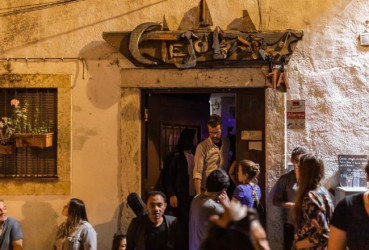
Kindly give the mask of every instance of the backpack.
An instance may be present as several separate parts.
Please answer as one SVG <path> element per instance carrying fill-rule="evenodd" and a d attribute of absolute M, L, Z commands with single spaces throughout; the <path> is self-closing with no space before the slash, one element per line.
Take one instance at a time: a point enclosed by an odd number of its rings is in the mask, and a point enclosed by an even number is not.
<path fill-rule="evenodd" d="M 127 197 L 127 203 L 128 205 L 133 211 L 137 217 L 142 216 L 147 214 L 147 210 L 145 204 L 137 193 L 130 193 Z"/>
<path fill-rule="evenodd" d="M 261 223 L 265 228 L 265 209 L 261 203 L 257 195 L 256 189 L 252 188 L 253 206 L 253 207 L 257 212 Z"/>

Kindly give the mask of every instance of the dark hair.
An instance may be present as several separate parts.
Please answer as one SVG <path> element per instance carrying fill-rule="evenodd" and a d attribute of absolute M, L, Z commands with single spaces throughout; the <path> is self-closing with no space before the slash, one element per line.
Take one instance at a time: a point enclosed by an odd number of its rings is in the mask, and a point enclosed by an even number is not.
<path fill-rule="evenodd" d="M 365 167 L 365 170 L 368 177 L 369 175 L 369 159 Z"/>
<path fill-rule="evenodd" d="M 148 201 L 150 197 L 160 195 L 164 200 L 164 202 L 167 202 L 166 196 L 163 192 L 154 190 L 153 191 L 149 191 L 146 197 L 145 203 L 147 204 Z"/>
<path fill-rule="evenodd" d="M 211 115 L 207 120 L 207 123 L 206 124 L 211 127 L 214 128 L 218 126 L 218 125 L 222 125 L 222 120 L 220 116 L 215 114 Z"/>
<path fill-rule="evenodd" d="M 177 147 L 179 151 L 182 151 L 191 149 L 195 146 L 194 145 L 193 141 L 196 134 L 196 131 L 193 129 L 189 129 L 187 128 L 182 131 L 179 138 Z"/>
<path fill-rule="evenodd" d="M 243 174 L 247 174 L 249 180 L 252 180 L 258 176 L 260 172 L 260 168 L 259 164 L 252 162 L 254 161 L 248 160 L 243 160 L 239 162 L 239 166 L 241 167 L 241 170 Z"/>
<path fill-rule="evenodd" d="M 302 211 L 302 205 L 304 197 L 308 195 L 309 191 L 315 190 L 320 184 L 320 182 L 324 176 L 324 163 L 321 159 L 316 156 L 312 154 L 305 154 L 300 157 L 300 162 L 299 167 L 300 175 L 298 183 L 299 187 L 296 196 L 295 206 L 292 211 L 292 216 L 297 226 L 301 226 L 303 216 Z"/>
<path fill-rule="evenodd" d="M 88 221 L 85 205 L 83 201 L 82 200 L 75 198 L 71 198 L 73 199 L 70 199 L 68 210 L 68 217 L 67 222 L 73 227 L 77 226 L 80 222 L 81 220 Z"/>
<path fill-rule="evenodd" d="M 299 156 L 303 154 L 309 153 L 308 152 L 305 148 L 301 147 L 297 147 L 295 148 L 294 148 L 291 154 L 291 161 L 298 161 L 298 159 L 295 159 Z"/>
<path fill-rule="evenodd" d="M 121 240 L 126 239 L 126 235 L 122 234 L 117 234 L 119 235 L 114 235 L 112 247 L 112 250 L 118 250 L 120 245 Z"/>
<path fill-rule="evenodd" d="M 209 192 L 219 192 L 223 190 L 223 189 L 227 189 L 230 185 L 229 177 L 228 177 L 227 173 L 220 169 L 216 169 L 210 173 L 206 180 L 206 190 Z"/>

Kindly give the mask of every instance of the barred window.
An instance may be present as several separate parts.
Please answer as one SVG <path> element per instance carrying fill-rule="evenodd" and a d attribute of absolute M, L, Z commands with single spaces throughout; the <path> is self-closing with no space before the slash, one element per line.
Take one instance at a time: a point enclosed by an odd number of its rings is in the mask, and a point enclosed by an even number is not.
<path fill-rule="evenodd" d="M 57 107 L 58 101 L 57 88 L 0 88 L 0 118 L 7 117 L 14 117 L 13 106 L 10 105 L 12 99 L 17 99 L 22 107 L 27 102 L 29 106 L 27 113 L 27 120 L 37 127 L 47 127 L 48 130 L 53 132 L 52 137 L 52 146 L 42 147 L 36 147 L 25 144 L 11 143 L 11 152 L 0 152 L 0 178 L 57 178 L 57 140 L 58 136 L 57 125 Z"/>
<path fill-rule="evenodd" d="M 196 131 L 198 139 L 201 134 L 201 126 L 191 125 L 174 124 L 168 123 L 162 123 L 161 126 L 161 156 L 160 154 L 161 170 L 164 166 L 164 160 L 169 153 L 175 151 L 178 143 L 178 140 L 183 129 L 193 129 Z"/>

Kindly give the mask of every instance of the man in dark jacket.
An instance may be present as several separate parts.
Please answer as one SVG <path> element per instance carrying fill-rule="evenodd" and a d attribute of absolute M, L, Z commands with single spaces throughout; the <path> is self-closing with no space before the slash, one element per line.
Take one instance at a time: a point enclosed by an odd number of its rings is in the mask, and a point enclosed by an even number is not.
<path fill-rule="evenodd" d="M 127 250 L 169 250 L 180 249 L 183 245 L 176 217 L 167 215 L 163 215 L 167 205 L 166 200 L 166 196 L 162 192 L 156 191 L 152 191 L 148 193 L 146 204 L 148 214 L 146 215 L 137 217 L 132 220 L 127 231 Z"/>

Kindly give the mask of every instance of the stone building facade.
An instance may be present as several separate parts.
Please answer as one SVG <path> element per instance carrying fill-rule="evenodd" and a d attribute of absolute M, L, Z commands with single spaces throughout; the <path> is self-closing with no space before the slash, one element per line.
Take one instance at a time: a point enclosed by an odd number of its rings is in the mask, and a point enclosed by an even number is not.
<path fill-rule="evenodd" d="M 164 14 L 170 30 L 189 27 L 193 21 L 191 17 L 199 1 L 193 1 L 147 0 L 140 1 L 126 0 L 117 1 L 85 0 L 49 2 L 29 0 L 16 2 L 8 0 L 0 2 L 0 74 L 20 75 L 24 79 L 33 79 L 29 86 L 41 84 L 39 79 L 47 80 L 61 78 L 69 84 L 67 90 L 69 103 L 63 111 L 69 114 L 66 151 L 61 152 L 62 159 L 68 163 L 63 174 L 68 186 L 55 189 L 51 184 L 16 181 L 1 184 L 0 196 L 8 203 L 9 215 L 18 218 L 23 226 L 25 237 L 25 249 L 51 249 L 57 226 L 62 222 L 61 209 L 70 197 L 82 198 L 86 203 L 90 221 L 98 233 L 98 249 L 110 249 L 113 235 L 116 231 L 120 203 L 124 203 L 121 227 L 124 232 L 133 213 L 125 205 L 125 198 L 129 192 L 140 192 L 142 155 L 140 140 L 142 135 L 141 102 L 140 89 L 145 88 L 210 88 L 219 87 L 244 88 L 251 78 L 255 80 L 248 87 L 256 87 L 265 84 L 265 78 L 258 69 L 193 69 L 188 71 L 143 69 L 135 66 L 121 54 L 103 40 L 102 33 L 109 31 L 127 31 L 144 22 L 152 21 L 161 22 Z M 369 7 L 366 0 L 286 1 L 207 1 L 214 24 L 225 29 L 242 16 L 242 10 L 247 9 L 253 22 L 264 31 L 292 29 L 305 31 L 303 40 L 299 42 L 287 67 L 290 88 L 287 93 L 278 92 L 270 88 L 265 89 L 265 109 L 266 197 L 268 216 L 268 236 L 273 249 L 281 249 L 281 223 L 278 219 L 279 210 L 271 205 L 271 192 L 280 174 L 284 172 L 291 150 L 299 144 L 320 155 L 326 163 L 324 185 L 331 189 L 338 185 L 338 154 L 369 154 L 369 119 L 366 113 L 369 108 L 369 47 L 361 46 L 358 38 L 360 33 L 369 31 Z M 306 100 L 306 129 L 286 129 L 286 100 Z M 8 84 L 7 78 L 1 78 L 1 88 Z M 258 2 L 262 20 L 260 25 Z M 224 74 L 232 77 L 225 80 Z M 33 78 L 28 75 L 39 75 Z"/>

